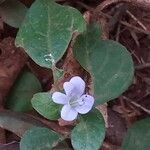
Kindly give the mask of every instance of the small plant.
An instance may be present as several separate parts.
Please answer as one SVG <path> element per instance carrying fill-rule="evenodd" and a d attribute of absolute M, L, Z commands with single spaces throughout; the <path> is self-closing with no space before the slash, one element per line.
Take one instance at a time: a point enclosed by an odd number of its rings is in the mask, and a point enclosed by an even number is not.
<path fill-rule="evenodd" d="M 87 25 L 79 11 L 68 6 L 62 6 L 51 0 L 36 0 L 28 11 L 26 17 L 19 30 L 16 40 L 16 46 L 23 47 L 27 54 L 40 66 L 52 69 L 55 81 L 53 87 L 55 86 L 60 77 L 56 77 L 56 71 L 60 69 L 55 66 L 67 49 L 74 33 L 78 34 L 74 42 L 72 51 L 75 59 L 79 62 L 82 67 L 90 73 L 92 80 L 91 87 L 93 96 L 89 95 L 88 90 L 85 94 L 85 82 L 78 76 L 73 77 L 69 82 L 64 82 L 63 87 L 66 94 L 60 93 L 58 90 L 54 92 L 50 91 L 46 93 L 37 93 L 32 100 L 32 105 L 35 110 L 45 117 L 52 120 L 58 119 L 60 117 L 67 121 L 72 121 L 76 119 L 78 114 L 83 114 L 78 117 L 79 125 L 78 123 L 71 133 L 71 139 L 73 147 L 80 150 L 86 149 L 84 150 L 98 149 L 104 140 L 105 134 L 105 124 L 102 115 L 98 110 L 92 109 L 93 104 L 98 105 L 106 102 L 117 97 L 126 90 L 131 83 L 133 76 L 133 64 L 131 56 L 125 47 L 116 42 L 109 40 L 104 41 L 99 39 L 101 31 L 96 22 L 89 25 Z M 24 140 L 24 138 L 33 138 L 35 130 L 37 133 L 41 131 L 31 129 L 31 134 L 25 133 L 25 137 L 23 138 L 21 144 Z M 36 143 L 35 147 L 30 143 L 28 150 L 34 149 L 42 143 Z M 23 145 L 28 144 L 26 142 L 19 147 L 23 150 L 25 149 Z M 45 107 L 43 103 L 46 99 L 50 102 L 45 103 Z M 61 109 L 59 104 L 64 105 Z M 55 139 L 50 139 L 55 143 Z M 62 140 L 60 136 L 58 140 Z M 49 148 L 53 146 L 50 144 Z M 50 134 L 54 134 L 52 131 Z M 39 134 L 39 140 L 40 138 L 40 132 Z"/>
<path fill-rule="evenodd" d="M 33 61 L 42 67 L 51 69 L 53 73 L 54 82 L 52 87 L 53 88 L 46 92 L 41 92 L 41 88 L 38 84 L 36 89 L 31 93 L 35 95 L 31 99 L 31 105 L 28 100 L 28 108 L 21 109 L 17 107 L 17 111 L 26 110 L 30 107 L 30 111 L 32 106 L 42 116 L 50 120 L 56 121 L 60 118 L 66 121 L 73 121 L 72 124 L 75 127 L 67 133 L 61 134 L 47 128 L 45 125 L 41 124 L 30 126 L 30 121 L 27 125 L 28 127 L 21 135 L 20 150 L 34 150 L 38 149 L 43 150 L 55 149 L 60 144 L 70 137 L 72 145 L 75 150 L 98 150 L 102 144 L 105 137 L 105 123 L 102 115 L 100 111 L 96 109 L 96 107 L 120 96 L 130 85 L 132 81 L 134 73 L 134 68 L 132 58 L 130 54 L 126 49 L 126 48 L 117 42 L 110 40 L 104 40 L 100 39 L 101 35 L 101 30 L 96 20 L 88 24 L 84 19 L 78 10 L 69 6 L 63 6 L 56 3 L 52 0 L 35 0 L 30 8 L 28 9 L 18 1 L 15 6 L 20 7 L 19 11 L 23 10 L 21 19 L 26 13 L 26 16 L 23 21 L 13 23 L 8 17 L 2 16 L 4 18 L 5 22 L 15 27 L 19 27 L 15 43 L 17 47 L 22 47 L 24 50 Z M 59 68 L 57 64 L 67 51 L 70 47 L 74 59 L 81 65 L 82 69 L 86 70 L 88 77 L 81 77 L 78 75 L 70 76 L 67 80 L 63 77 L 65 72 L 64 68 Z M 24 76 L 23 81 L 27 83 L 26 79 L 31 77 L 31 83 L 34 83 L 36 79 L 30 74 L 29 77 Z M 128 138 L 126 138 L 122 147 L 123 150 L 127 149 Z M 65 79 L 63 83 L 63 88 L 58 86 L 58 82 L 61 78 Z M 8 108 L 12 108 L 14 104 L 9 100 L 7 104 Z M 5 2 L 1 4 L 1 8 L 5 8 L 7 6 Z M 15 99 L 20 87 L 18 85 Z M 64 149 L 67 149 L 66 145 L 62 145 Z M 11 13 L 7 16 L 11 14 L 10 18 L 14 17 Z M 30 101 L 31 94 L 28 98 Z M 15 96 L 13 94 L 10 99 Z M 15 103 L 19 103 L 16 100 Z"/>

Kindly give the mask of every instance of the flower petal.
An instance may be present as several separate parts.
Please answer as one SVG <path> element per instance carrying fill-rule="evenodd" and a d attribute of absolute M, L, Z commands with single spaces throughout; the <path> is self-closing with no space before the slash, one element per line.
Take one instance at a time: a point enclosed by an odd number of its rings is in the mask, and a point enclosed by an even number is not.
<path fill-rule="evenodd" d="M 89 95 L 83 95 L 79 98 L 81 99 L 78 99 L 79 105 L 74 108 L 77 112 L 81 114 L 85 114 L 91 110 L 94 103 L 94 97 L 93 97 Z"/>
<path fill-rule="evenodd" d="M 52 94 L 52 98 L 55 103 L 62 104 L 67 104 L 69 100 L 69 98 L 67 97 L 68 96 L 60 92 L 55 92 Z"/>
<path fill-rule="evenodd" d="M 85 88 L 85 83 L 83 79 L 82 81 L 82 78 L 78 76 L 75 76 L 71 78 L 70 83 L 72 83 L 74 86 L 76 90 L 77 95 L 80 96 L 84 94 Z"/>
<path fill-rule="evenodd" d="M 77 118 L 78 112 L 75 110 L 69 105 L 64 105 L 61 111 L 61 118 L 64 120 L 68 121 L 72 121 Z"/>
<path fill-rule="evenodd" d="M 74 85 L 72 83 L 68 82 L 64 82 L 63 87 L 67 96 L 70 97 L 74 96 L 75 95 L 74 91 L 75 93 L 74 89 L 75 91 Z"/>
<path fill-rule="evenodd" d="M 85 87 L 85 82 L 78 76 L 76 76 L 72 78 L 69 82 L 65 82 L 63 85 L 63 87 L 65 91 L 67 96 L 72 97 L 78 97 L 78 98 L 84 93 Z"/>

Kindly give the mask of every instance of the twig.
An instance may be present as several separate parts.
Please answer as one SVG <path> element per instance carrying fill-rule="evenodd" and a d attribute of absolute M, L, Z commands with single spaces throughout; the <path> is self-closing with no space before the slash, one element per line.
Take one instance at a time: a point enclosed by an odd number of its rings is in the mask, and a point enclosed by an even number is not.
<path fill-rule="evenodd" d="M 12 141 L 12 142 L 4 144 L 2 145 L 6 146 L 11 145 L 16 143 L 19 144 L 19 142 L 17 141 Z"/>
<path fill-rule="evenodd" d="M 119 40 L 120 35 L 120 31 L 121 25 L 119 24 L 117 29 L 116 38 L 117 43 Z"/>
<path fill-rule="evenodd" d="M 145 7 L 150 9 L 150 0 L 107 0 L 103 2 L 99 5 L 98 5 L 94 11 L 94 17 L 97 18 L 102 15 L 102 10 L 111 5 L 117 3 L 123 2 L 130 3 L 137 6 L 142 7 L 144 6 Z M 120 21 L 120 23 L 139 32 L 141 32 L 145 34 L 150 35 L 150 31 L 146 31 L 130 24 L 124 21 Z M 113 16 L 106 15 L 107 17 L 109 16 L 109 18 L 113 18 L 111 17 Z"/>
<path fill-rule="evenodd" d="M 145 31 L 148 31 L 148 29 L 144 26 L 142 22 L 141 22 L 128 10 L 126 10 L 126 13 L 131 16 L 131 18 L 137 22 Z"/>
<path fill-rule="evenodd" d="M 138 62 L 139 63 L 143 62 L 141 60 L 137 55 L 133 49 L 131 52 L 131 56 L 132 54 Z"/>
<path fill-rule="evenodd" d="M 137 70 L 141 70 L 146 68 L 150 68 L 150 63 L 146 63 L 144 64 L 143 64 L 135 66 L 136 71 Z"/>
<path fill-rule="evenodd" d="M 117 24 L 121 24 L 119 22 L 122 18 L 124 14 L 126 11 L 126 5 L 122 4 L 119 4 L 115 7 L 113 8 L 115 9 L 111 9 L 114 11 L 113 16 L 110 20 L 109 18 L 108 25 L 109 23 L 109 28 L 110 32 L 113 31 L 114 31 L 114 29 L 119 25 Z"/>
<path fill-rule="evenodd" d="M 138 32 L 143 33 L 147 35 L 150 35 L 150 31 L 146 31 L 137 27 L 130 24 L 125 21 L 119 21 L 121 24 L 126 26 L 132 29 L 133 29 Z M 102 15 L 107 18 L 110 19 L 113 17 L 109 15 L 102 12 L 99 12 L 100 15 Z"/>
<path fill-rule="evenodd" d="M 134 5 L 139 7 L 143 7 L 147 9 L 150 9 L 150 0 L 106 0 L 100 4 L 96 9 L 95 12 L 99 13 L 101 11 L 107 7 L 113 4 L 118 3 L 124 2 L 125 3 L 130 3 Z"/>
<path fill-rule="evenodd" d="M 11 142 L 10 142 L 6 144 L 0 144 L 0 150 L 18 150 L 19 146 L 19 142 L 17 141 L 13 141 Z"/>
<path fill-rule="evenodd" d="M 146 31 L 137 27 L 130 24 L 124 21 L 120 21 L 121 23 L 122 24 L 130 28 L 135 30 L 136 31 L 143 33 L 147 35 L 150 35 L 150 31 Z"/>
<path fill-rule="evenodd" d="M 139 44 L 138 38 L 136 34 L 133 30 L 130 30 L 130 33 L 137 46 L 140 47 L 140 42 Z"/>
<path fill-rule="evenodd" d="M 135 106 L 139 108 L 145 112 L 149 114 L 150 114 L 150 110 L 149 110 L 137 103 L 133 101 L 129 98 L 125 97 L 127 96 L 122 96 L 123 98 Z"/>
<path fill-rule="evenodd" d="M 103 9 L 107 6 L 105 3 L 107 1 L 105 1 L 98 6 L 97 7 L 95 10 L 91 7 L 81 2 L 77 1 L 76 3 L 80 4 L 82 7 L 90 11 L 94 12 L 96 16 L 99 16 L 99 14 L 107 18 L 112 19 L 113 17 L 109 15 L 102 12 Z M 150 35 L 150 31 L 146 30 L 145 30 L 146 28 L 147 30 L 146 26 L 145 28 L 144 30 L 139 28 L 128 23 L 124 21 L 120 21 L 122 20 L 118 21 L 123 25 L 124 25 L 132 29 L 133 29 L 138 32 L 143 33 L 147 35 Z M 115 1 L 120 1 L 118 0 L 112 0 L 110 3 L 108 3 L 108 5 L 113 3 L 111 3 L 111 2 L 118 3 Z M 106 6 L 102 6 L 105 4 Z M 129 0 L 125 1 L 127 2 Z"/>

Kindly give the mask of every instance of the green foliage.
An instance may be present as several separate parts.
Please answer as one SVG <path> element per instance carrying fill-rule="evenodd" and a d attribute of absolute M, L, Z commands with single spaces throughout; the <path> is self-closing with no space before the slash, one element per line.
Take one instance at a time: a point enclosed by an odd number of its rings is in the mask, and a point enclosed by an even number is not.
<path fill-rule="evenodd" d="M 39 121 L 32 117 L 28 115 L 16 112 L 8 111 L 0 111 L 0 127 L 10 131 L 14 133 L 20 137 L 24 134 L 25 131 L 31 128 L 36 127 L 45 127 L 45 125 Z"/>
<path fill-rule="evenodd" d="M 87 30 L 84 34 L 78 36 L 74 46 L 73 51 L 75 57 L 79 62 L 82 66 L 84 68 L 91 73 L 93 80 L 94 95 L 95 95 L 97 104 L 103 103 L 115 98 L 122 94 L 128 87 L 131 83 L 133 77 L 134 71 L 134 69 L 132 59 L 129 52 L 127 51 L 125 47 L 118 43 L 113 41 L 109 40 L 104 41 L 99 39 L 100 35 L 100 31 L 98 27 L 95 25 L 92 26 L 90 25 Z"/>
<path fill-rule="evenodd" d="M 150 138 L 150 118 L 148 118 L 138 121 L 131 126 L 131 128 L 129 128 L 126 136 L 123 142 L 121 150 L 148 150 L 150 147 L 150 140 L 149 142 Z"/>
<path fill-rule="evenodd" d="M 1 16 L 5 23 L 6 23 L 11 26 L 16 28 L 20 27 L 23 21 L 28 9 L 27 8 L 26 6 L 19 1 L 17 0 L 7 0 L 4 2 L 5 1 L 0 2 L 1 3 L 3 4 L 0 4 L 0 8 Z"/>
<path fill-rule="evenodd" d="M 86 31 L 86 24 L 80 12 L 72 7 L 59 5 L 52 0 L 35 0 L 35 1 L 27 12 L 27 8 L 18 1 L 14 0 L 2 2 L 0 8 L 3 13 L 2 17 L 5 22 L 15 27 L 19 27 L 21 23 L 16 39 L 16 46 L 22 47 L 29 56 L 39 65 L 44 67 L 53 69 L 54 83 L 63 75 L 63 70 L 56 68 L 55 65 L 65 52 L 72 38 L 73 33 L 76 32 L 81 33 L 77 38 L 73 47 L 73 54 L 82 67 L 88 71 L 92 77 L 94 95 L 96 99 L 96 104 L 104 103 L 121 95 L 128 87 L 131 84 L 134 72 L 133 62 L 129 52 L 127 51 L 125 47 L 115 41 L 107 40 L 105 41 L 100 39 L 101 31 L 97 25 L 89 25 Z M 51 98 L 51 94 L 49 92 L 37 93 L 42 91 L 39 81 L 33 74 L 25 71 L 20 76 L 14 86 L 7 100 L 7 108 L 17 111 L 26 111 L 31 110 L 31 102 L 34 109 L 40 114 L 46 118 L 52 120 L 57 120 L 60 116 L 60 110 L 61 106 L 54 103 Z M 53 148 L 68 146 L 67 144 L 62 142 L 60 135 L 44 127 L 42 123 L 37 122 L 33 119 L 30 120 L 29 117 L 17 116 L 12 114 L 2 113 L 0 116 L 0 127 L 6 126 L 6 129 L 16 133 L 19 137 L 25 132 L 21 140 L 20 145 L 20 150 L 48 150 Z M 80 121 L 71 133 L 71 141 L 75 150 L 98 150 L 102 144 L 105 137 L 105 123 L 101 114 L 98 110 L 95 109 L 85 115 L 80 116 Z M 146 131 L 149 127 L 147 123 L 142 123 L 146 125 L 140 133 L 136 133 L 138 129 L 135 129 L 143 126 L 139 125 L 129 129 L 129 133 L 122 146 L 122 150 L 130 149 L 145 150 L 150 146 L 146 143 L 150 135 Z M 143 142 L 145 145 L 142 147 L 139 142 Z M 144 133 L 146 138 L 141 139 Z M 22 21 L 26 13 L 26 15 L 23 24 Z M 14 123 L 9 124 L 10 121 Z M 139 147 L 145 149 L 138 149 Z M 129 149 L 127 145 L 127 144 L 129 144 Z"/>
<path fill-rule="evenodd" d="M 44 92 L 46 93 L 38 93 L 34 95 L 31 101 L 33 108 L 39 113 L 43 116 L 48 119 L 55 120 L 59 118 L 60 118 L 60 105 L 58 105 L 52 101 L 51 96 L 52 95 L 48 92 Z"/>
<path fill-rule="evenodd" d="M 60 136 L 55 132 L 46 128 L 42 128 L 36 127 L 38 128 L 33 128 L 27 131 L 26 131 L 21 140 L 20 145 L 20 150 L 49 150 L 57 143 L 60 138 Z"/>
<path fill-rule="evenodd" d="M 85 22 L 81 14 L 75 9 L 68 6 L 62 6 L 58 4 L 57 4 L 51 0 L 36 0 L 32 5 L 28 12 L 24 22 L 19 30 L 16 40 L 16 45 L 24 48 L 27 53 L 35 62 L 41 66 L 45 67 L 50 68 L 61 58 L 67 48 L 70 41 L 72 37 L 73 32 L 77 31 L 82 33 L 85 29 Z"/>
<path fill-rule="evenodd" d="M 6 107 L 11 110 L 18 111 L 27 111 L 32 110 L 31 99 L 35 93 L 42 91 L 42 89 L 40 83 L 36 77 L 30 72 L 26 71 L 23 71 L 15 83 L 9 94 L 8 98 L 7 99 Z"/>
<path fill-rule="evenodd" d="M 72 144 L 75 150 L 98 150 L 104 139 L 105 135 L 105 124 L 103 118 L 101 114 L 98 110 L 94 109 L 96 110 L 92 111 L 86 115 L 84 115 L 82 116 L 79 124 L 72 130 L 71 137 Z"/>

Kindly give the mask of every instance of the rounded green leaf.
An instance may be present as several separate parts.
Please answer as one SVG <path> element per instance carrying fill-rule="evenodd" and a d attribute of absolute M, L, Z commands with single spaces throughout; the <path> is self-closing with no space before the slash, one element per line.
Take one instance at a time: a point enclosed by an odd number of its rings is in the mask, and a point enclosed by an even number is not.
<path fill-rule="evenodd" d="M 26 17 L 24 22 L 19 30 L 16 40 L 16 46 L 19 46 L 24 48 L 27 53 L 35 62 L 41 66 L 49 68 L 51 68 L 53 64 L 59 60 L 62 56 L 67 48 L 72 37 L 72 35 L 75 31 L 82 32 L 84 31 L 86 26 L 83 18 L 79 11 L 75 9 L 68 6 L 62 6 L 58 4 L 51 0 L 36 0 L 32 5 L 29 10 Z"/>
<path fill-rule="evenodd" d="M 72 130 L 71 137 L 72 144 L 75 150 L 98 150 L 104 139 L 105 135 L 105 124 L 103 118 L 101 114 L 98 110 L 94 109 L 96 110 L 92 111 L 86 115 L 82 116 L 79 124 Z"/>
<path fill-rule="evenodd" d="M 108 40 L 104 41 L 99 39 L 98 33 L 100 33 L 99 29 L 95 26 L 89 26 L 87 31 L 83 34 L 78 36 L 74 46 L 73 48 L 73 52 L 75 57 L 79 62 L 83 68 L 84 68 L 91 73 L 93 80 L 94 96 L 95 94 L 96 100 L 96 104 L 100 104 L 108 101 L 117 97 L 123 93 L 128 87 L 131 83 L 133 78 L 134 72 L 134 70 L 132 58 L 130 54 L 126 49 L 125 47 L 118 43 L 114 41 Z"/>
<path fill-rule="evenodd" d="M 31 72 L 27 71 L 23 71 L 18 78 L 15 83 L 9 94 L 7 99 L 6 106 L 7 108 L 16 111 L 27 111 L 32 110 L 31 99 L 35 93 L 42 91 L 41 85 L 39 81 Z"/>
<path fill-rule="evenodd" d="M 34 95 L 31 101 L 33 107 L 37 112 L 43 116 L 48 119 L 55 120 L 59 118 L 60 118 L 60 105 L 58 105 L 52 101 L 51 96 L 52 95 L 48 92 L 44 92 L 46 93 L 38 93 Z"/>
<path fill-rule="evenodd" d="M 0 10 L 1 16 L 5 23 L 9 24 L 11 26 L 16 28 L 20 27 L 20 26 L 23 21 L 28 9 L 27 8 L 26 6 L 19 1 L 17 0 L 6 0 L 5 2 L 1 1 L 3 2 L 0 6 Z"/>
<path fill-rule="evenodd" d="M 57 133 L 53 131 L 48 129 L 49 128 L 41 128 L 37 127 L 26 131 L 21 140 L 20 145 L 20 150 L 48 150 L 52 149 L 53 146 L 55 146 L 55 144 L 60 138 L 60 137 Z"/>
<path fill-rule="evenodd" d="M 121 150 L 146 150 L 150 149 L 150 118 L 148 118 L 138 121 L 131 126 L 132 127 L 128 129 L 127 134 L 125 137 L 125 138 L 122 145 Z"/>

